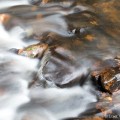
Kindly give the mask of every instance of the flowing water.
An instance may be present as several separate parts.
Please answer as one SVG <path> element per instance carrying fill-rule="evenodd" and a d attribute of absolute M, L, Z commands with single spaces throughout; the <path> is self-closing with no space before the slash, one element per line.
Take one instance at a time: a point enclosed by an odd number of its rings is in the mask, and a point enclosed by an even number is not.
<path fill-rule="evenodd" d="M 119 56 L 120 48 L 120 20 L 120 14 L 119 10 L 120 8 L 120 4 L 119 0 L 41 0 L 40 4 L 32 5 L 26 0 L 0 0 L 0 70 L 0 120 L 55 120 L 71 118 L 77 118 L 81 114 L 85 111 L 94 106 L 98 100 L 97 98 L 99 93 L 97 90 L 97 94 L 95 88 L 91 82 L 89 76 L 89 72 L 95 68 L 95 63 L 102 60 Z M 17 55 L 11 52 L 12 49 L 22 49 L 27 47 L 30 45 L 34 45 L 39 44 L 48 45 L 48 54 L 44 54 L 42 59 L 25 57 L 27 53 L 22 53 L 22 55 Z M 28 88 L 29 84 L 34 77 L 40 70 L 39 78 L 42 79 L 42 85 L 38 82 L 34 87 Z M 48 84 L 44 89 L 43 82 L 45 79 Z M 46 55 L 48 60 L 46 65 Z M 115 106 L 119 105 L 118 101 Z"/>

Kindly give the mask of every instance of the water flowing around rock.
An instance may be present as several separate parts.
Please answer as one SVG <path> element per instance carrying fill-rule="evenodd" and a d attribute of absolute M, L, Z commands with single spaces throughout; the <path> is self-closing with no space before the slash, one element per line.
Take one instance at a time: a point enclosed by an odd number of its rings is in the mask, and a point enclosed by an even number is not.
<path fill-rule="evenodd" d="M 66 0 L 6 0 L 1 0 L 0 3 L 0 56 L 0 120 L 59 120 L 63 119 L 68 120 L 79 120 L 94 119 L 106 120 L 109 118 L 114 119 L 113 117 L 119 118 L 120 109 L 119 107 L 120 72 L 120 31 L 119 0 Z"/>

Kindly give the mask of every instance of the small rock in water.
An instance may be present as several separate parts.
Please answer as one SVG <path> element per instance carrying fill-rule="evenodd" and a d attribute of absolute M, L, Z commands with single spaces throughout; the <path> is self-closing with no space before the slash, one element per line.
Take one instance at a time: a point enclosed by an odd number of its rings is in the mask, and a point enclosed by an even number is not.
<path fill-rule="evenodd" d="M 33 5 L 38 5 L 43 1 L 41 0 L 28 0 L 29 3 Z"/>
<path fill-rule="evenodd" d="M 120 88 L 120 59 L 118 58 L 114 58 L 116 59 L 108 59 L 104 61 L 98 65 L 96 70 L 92 72 L 92 80 L 98 85 L 101 90 L 106 91 L 110 93 L 112 93 L 119 90 Z"/>
<path fill-rule="evenodd" d="M 24 56 L 32 58 L 37 58 L 35 57 L 40 58 L 41 58 L 46 50 L 47 50 L 48 46 L 47 44 L 34 44 L 36 45 L 31 45 L 23 49 L 19 49 L 18 52 L 18 54 Z"/>
<path fill-rule="evenodd" d="M 15 48 L 11 48 L 9 51 L 13 53 L 17 54 L 19 50 Z"/>

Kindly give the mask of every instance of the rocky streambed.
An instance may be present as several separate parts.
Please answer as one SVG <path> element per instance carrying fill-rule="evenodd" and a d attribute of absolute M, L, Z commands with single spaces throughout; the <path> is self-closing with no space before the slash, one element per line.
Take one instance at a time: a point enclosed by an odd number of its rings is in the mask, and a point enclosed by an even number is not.
<path fill-rule="evenodd" d="M 117 0 L 99 0 L 101 1 L 93 0 L 94 1 L 86 0 L 61 0 L 63 1 L 49 0 L 27 1 L 23 0 L 21 5 L 19 5 L 20 1 L 17 1 L 16 5 L 12 4 L 0 9 L 1 38 L 0 39 L 1 55 L 0 72 L 1 79 L 0 84 L 1 98 L 0 106 L 3 102 L 2 114 L 6 110 L 6 114 L 12 116 L 10 120 L 18 119 L 19 120 L 51 120 L 55 119 L 76 120 L 97 120 L 120 119 L 119 97 L 120 81 L 120 46 L 119 48 L 120 41 L 119 39 L 120 35 L 119 8 L 120 2 Z M 17 104 L 14 108 L 13 104 L 16 96 L 18 96 Z M 11 100 L 11 93 L 7 91 L 17 91 Z M 1 120 L 8 120 L 4 115 L 0 115 Z M 11 102 L 8 102 L 8 99 L 4 97 L 8 96 L 9 93 Z M 18 101 L 20 96 L 24 96 L 22 100 Z M 25 82 L 26 87 L 22 84 Z M 22 91 L 27 91 L 27 95 L 26 93 Z"/>

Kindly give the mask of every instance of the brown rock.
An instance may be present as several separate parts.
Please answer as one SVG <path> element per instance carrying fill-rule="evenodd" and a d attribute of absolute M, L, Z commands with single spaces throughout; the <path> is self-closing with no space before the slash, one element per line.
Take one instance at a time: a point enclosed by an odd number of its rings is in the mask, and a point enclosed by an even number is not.
<path fill-rule="evenodd" d="M 92 72 L 91 77 L 92 75 L 92 78 L 98 85 L 100 87 L 104 90 L 110 93 L 112 93 L 119 90 L 120 88 L 120 59 L 118 58 L 114 58 L 116 59 L 109 59 L 104 61 L 98 65 L 96 70 Z"/>
<path fill-rule="evenodd" d="M 28 57 L 35 58 L 36 57 L 41 58 L 46 50 L 47 50 L 48 46 L 47 44 L 34 44 L 36 45 L 32 45 L 27 47 L 23 49 L 19 49 L 18 54 L 21 55 Z"/>

